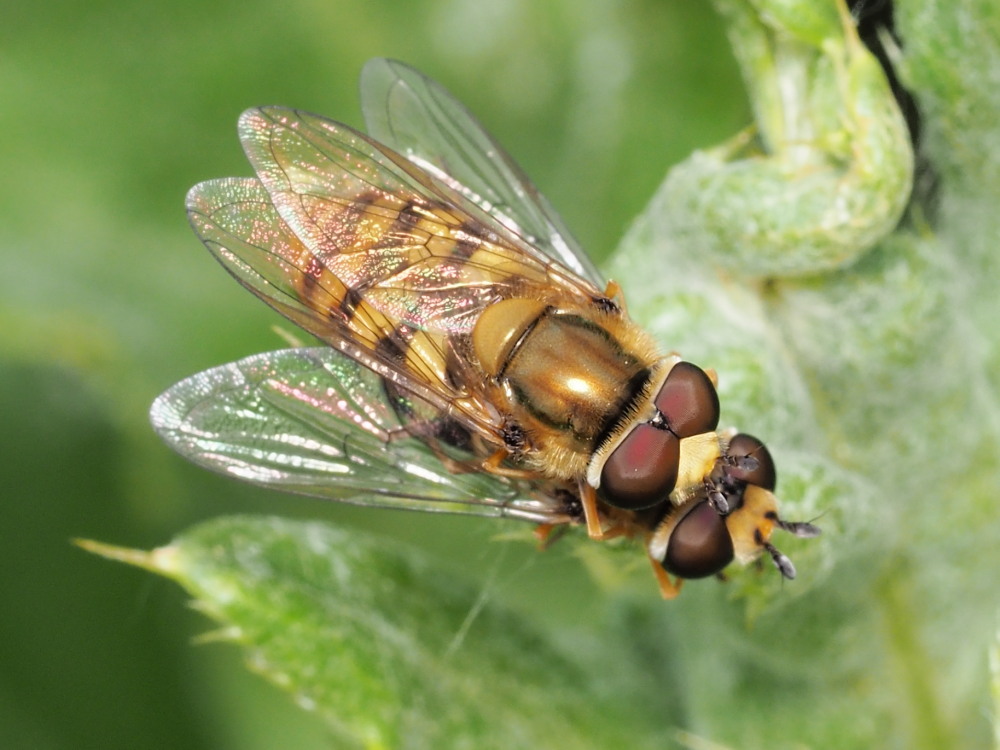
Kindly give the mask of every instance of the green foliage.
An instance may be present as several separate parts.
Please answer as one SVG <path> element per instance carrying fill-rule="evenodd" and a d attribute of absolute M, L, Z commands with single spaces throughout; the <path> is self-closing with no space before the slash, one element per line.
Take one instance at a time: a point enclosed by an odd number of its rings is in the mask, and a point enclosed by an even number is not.
<path fill-rule="evenodd" d="M 757 127 L 716 148 L 699 153 L 672 170 L 662 189 L 667 199 L 658 206 L 669 223 L 669 235 L 699 256 L 707 255 L 726 272 L 755 277 L 800 275 L 844 266 L 860 256 L 895 227 L 908 200 L 913 172 L 913 158 L 907 128 L 879 63 L 861 43 L 845 5 L 808 0 L 716 0 L 731 27 L 730 36 L 750 91 Z"/>
<path fill-rule="evenodd" d="M 627 691 L 608 696 L 594 689 L 602 683 L 583 670 L 594 662 L 589 653 L 562 653 L 519 618 L 485 601 L 459 576 L 428 564 L 415 550 L 321 524 L 233 516 L 202 524 L 179 537 L 170 546 L 144 553 L 84 543 L 93 550 L 174 578 L 189 591 L 198 607 L 223 627 L 209 638 L 232 641 L 244 646 L 249 666 L 293 693 L 300 705 L 321 713 L 342 741 L 370 748 L 460 748 L 657 746 L 651 722 L 636 733 L 640 716 L 632 709 Z"/>
<path fill-rule="evenodd" d="M 385 535 L 266 519 L 230 518 L 194 527 L 168 548 L 131 558 L 177 580 L 221 628 L 209 638 L 237 642 L 249 663 L 313 710 L 342 742 L 378 746 L 612 746 L 886 748 L 990 747 L 998 740 L 997 616 L 1000 350 L 995 238 L 1000 237 L 1000 16 L 992 0 L 898 2 L 898 72 L 918 100 L 924 127 L 914 163 L 880 75 L 847 34 L 835 6 L 817 0 L 719 1 L 750 95 L 756 128 L 677 167 L 632 227 L 610 265 L 637 317 L 668 347 L 719 373 L 724 421 L 764 438 L 777 457 L 782 514 L 818 520 L 820 540 L 774 540 L 796 562 L 800 578 L 783 584 L 771 569 L 738 571 L 728 584 L 690 583 L 676 602 L 660 603 L 641 564 L 609 591 L 596 589 L 579 565 L 539 585 L 563 552 L 482 540 L 483 527 L 336 509 L 338 524 L 384 526 Z M 464 98 L 512 150 L 586 240 L 615 238 L 624 212 L 649 191 L 668 155 L 723 139 L 739 127 L 740 98 L 715 84 L 732 68 L 715 35 L 698 36 L 692 3 L 611 4 L 493 5 L 487 20 L 469 3 L 410 3 L 394 17 L 379 3 L 339 7 L 292 3 L 279 13 L 253 5 L 142 7 L 54 4 L 40 21 L 15 16 L 5 27 L 5 132 L 20 156 L 8 164 L 0 343 L 17 366 L 2 372 L 5 413 L 16 414 L 4 446 L 5 525 L 3 598 L 0 744 L 6 747 L 250 747 L 255 738 L 224 726 L 297 726 L 298 715 L 271 722 L 274 694 L 223 713 L 217 676 L 203 667 L 221 647 L 191 649 L 177 602 L 158 603 L 163 590 L 80 563 L 64 546 L 70 534 L 154 543 L 195 515 L 260 506 L 320 516 L 327 508 L 271 498 L 170 464 L 143 424 L 144 405 L 172 379 L 270 346 L 259 334 L 271 320 L 202 256 L 180 219 L 180 196 L 195 181 L 244 169 L 229 123 L 243 107 L 269 101 L 305 106 L 355 123 L 354 77 L 365 57 L 388 53 L 421 66 Z M 521 546 L 534 569 L 503 568 L 507 588 L 484 584 L 482 557 Z M 578 540 L 579 554 L 593 570 L 627 570 L 635 555 Z M 397 540 L 424 533 L 439 559 L 432 564 Z M 848 224 L 832 227 L 815 216 L 842 198 Z M 912 169 L 915 189 L 899 225 Z M 73 57 L 71 76 L 56 61 Z"/>
<path fill-rule="evenodd" d="M 996 619 L 997 513 L 992 489 L 1000 485 L 998 449 L 996 266 L 998 103 L 995 90 L 970 67 L 1000 71 L 1000 22 L 987 4 L 963 3 L 955 14 L 930 4 L 904 4 L 897 13 L 906 49 L 901 68 L 927 117 L 917 193 L 896 231 L 869 247 L 872 227 L 897 221 L 901 178 L 911 173 L 904 140 L 883 153 L 850 145 L 855 134 L 877 132 L 880 112 L 897 142 L 905 136 L 902 120 L 877 102 L 858 106 L 859 89 L 823 79 L 838 68 L 815 63 L 810 76 L 801 75 L 802 36 L 796 30 L 782 29 L 764 2 L 719 2 L 736 23 L 732 34 L 749 80 L 761 134 L 759 153 L 748 156 L 728 147 L 676 167 L 625 243 L 613 267 L 630 291 L 632 310 L 681 351 L 713 364 L 721 372 L 724 419 L 765 437 L 794 486 L 778 485 L 787 515 L 813 512 L 799 505 L 803 490 L 832 485 L 813 468 L 833 462 L 855 485 L 820 510 L 835 539 L 821 554 L 836 577 L 823 585 L 824 628 L 814 630 L 813 664 L 850 681 L 855 714 L 873 721 L 858 746 L 971 747 L 986 744 L 986 656 Z M 792 120 L 788 105 L 812 107 L 819 92 L 844 94 L 841 138 L 817 131 L 817 141 L 775 141 L 772 123 Z M 847 235 L 824 237 L 831 225 L 802 220 L 802 200 L 835 207 L 844 188 L 874 212 L 847 212 L 856 234 L 847 238 L 848 256 L 803 240 L 810 229 L 836 245 Z M 800 151 L 813 146 L 825 160 L 833 191 L 824 193 L 812 168 L 789 161 L 788 149 Z M 650 252 L 677 274 L 637 283 Z M 801 86 L 777 110 L 773 81 L 786 73 Z M 869 164 L 838 163 L 823 151 L 832 141 Z M 806 614 L 799 603 L 786 613 L 785 627 L 796 629 Z M 783 237 L 754 230 L 783 224 L 790 230 Z M 785 183 L 771 181 L 773 162 L 786 172 Z M 770 745 L 788 738 L 787 726 L 767 738 Z M 826 37 L 819 46 L 821 56 L 837 46 Z M 835 667 L 828 662 L 831 648 L 843 656 Z M 853 179 L 856 173 L 870 176 L 867 189 Z M 718 734 L 739 745 L 736 729 Z M 844 747 L 824 736 L 813 745 Z M 661 313 L 679 298 L 694 302 Z M 834 715 L 835 702 L 812 717 Z M 747 283 L 745 277 L 767 276 L 766 283 Z M 775 52 L 790 43 L 797 54 Z"/>

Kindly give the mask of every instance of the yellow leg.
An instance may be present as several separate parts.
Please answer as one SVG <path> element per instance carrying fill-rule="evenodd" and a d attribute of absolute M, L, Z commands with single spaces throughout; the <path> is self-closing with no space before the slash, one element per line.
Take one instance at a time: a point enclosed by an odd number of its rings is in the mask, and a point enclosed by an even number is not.
<path fill-rule="evenodd" d="M 608 541 L 619 537 L 628 535 L 629 531 L 628 529 L 621 525 L 616 525 L 602 530 L 602 534 L 599 540 L 602 541 Z"/>
<path fill-rule="evenodd" d="M 524 479 L 526 480 L 537 479 L 541 476 L 539 472 L 528 469 L 520 469 L 502 466 L 502 462 L 508 458 L 509 454 L 506 450 L 500 449 L 482 462 L 481 467 L 483 471 L 494 474 L 514 479 Z"/>
<path fill-rule="evenodd" d="M 540 523 L 535 528 L 533 534 L 538 542 L 538 547 L 540 551 L 544 551 L 548 549 L 568 532 L 570 527 L 566 524 Z"/>
<path fill-rule="evenodd" d="M 533 533 L 542 548 L 545 548 L 555 528 L 555 525 L 551 523 L 540 523 L 535 528 Z"/>
<path fill-rule="evenodd" d="M 597 505 L 596 491 L 584 480 L 580 480 L 579 485 L 581 503 L 583 507 L 588 534 L 591 539 L 598 541 L 605 541 L 632 534 L 631 529 L 620 523 L 616 523 L 606 528 L 601 519 L 601 515 Z"/>
<path fill-rule="evenodd" d="M 568 532 L 569 528 L 568 524 L 540 523 L 535 528 L 533 533 L 538 542 L 539 549 L 543 551 L 548 549 Z"/>
<path fill-rule="evenodd" d="M 659 586 L 661 595 L 664 600 L 670 600 L 675 598 L 680 592 L 683 583 L 683 579 L 677 577 L 676 582 L 672 581 L 669 575 L 657 560 L 650 556 L 649 559 Z"/>
<path fill-rule="evenodd" d="M 587 529 L 588 535 L 591 539 L 602 540 L 606 538 L 601 522 L 597 505 L 596 490 L 585 481 L 579 481 L 580 497 L 583 508 Z"/>

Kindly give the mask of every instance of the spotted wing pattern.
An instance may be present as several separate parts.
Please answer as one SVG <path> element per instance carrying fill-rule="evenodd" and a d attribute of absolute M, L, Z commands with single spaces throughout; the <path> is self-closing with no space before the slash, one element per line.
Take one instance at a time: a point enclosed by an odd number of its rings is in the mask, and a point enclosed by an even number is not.
<path fill-rule="evenodd" d="M 396 404 L 378 374 L 329 348 L 303 348 L 265 353 L 197 374 L 173 386 L 155 401 L 150 412 L 155 429 L 174 449 L 202 466 L 258 484 L 299 493 L 363 505 L 512 518 L 536 522 L 563 523 L 570 519 L 555 499 L 544 495 L 530 496 L 524 486 L 493 474 L 449 472 L 442 463 L 441 450 L 459 459 L 462 452 L 454 445 L 442 444 L 437 452 L 426 436 L 414 436 L 414 425 L 402 415 L 421 411 L 416 403 Z"/>

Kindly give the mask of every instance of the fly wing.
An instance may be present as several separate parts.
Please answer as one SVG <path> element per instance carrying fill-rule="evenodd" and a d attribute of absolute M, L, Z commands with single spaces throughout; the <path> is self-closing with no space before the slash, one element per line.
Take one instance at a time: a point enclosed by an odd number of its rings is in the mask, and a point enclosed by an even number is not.
<path fill-rule="evenodd" d="M 543 494 L 531 497 L 528 486 L 489 473 L 451 473 L 442 462 L 442 455 L 454 461 L 470 455 L 462 445 L 461 428 L 431 406 L 407 395 L 405 404 L 368 368 L 328 348 L 305 348 L 268 352 L 205 371 L 177 384 L 158 397 L 151 408 L 151 420 L 156 431 L 178 452 L 204 467 L 260 485 L 308 495 L 363 505 L 513 518 L 535 522 L 564 523 L 571 519 L 557 501 Z M 409 418 L 416 414 L 425 415 L 419 425 Z"/>
<path fill-rule="evenodd" d="M 481 310 L 500 299 L 520 293 L 566 296 L 585 302 L 601 297 L 601 290 L 528 242 L 463 195 L 461 189 L 420 168 L 391 149 L 346 126 L 308 113 L 278 108 L 263 108 L 245 112 L 239 126 L 244 149 L 281 218 L 314 255 L 353 290 L 373 290 L 381 307 L 392 297 L 396 310 L 405 304 L 415 323 L 426 329 L 470 331 Z"/>
<path fill-rule="evenodd" d="M 488 213 L 501 225 L 598 288 L 604 288 L 606 280 L 572 236 L 554 209 L 521 169 L 466 108 L 442 86 L 409 66 L 394 60 L 376 58 L 366 63 L 361 76 L 362 108 L 368 133 L 374 139 L 390 147 L 453 188 Z"/>
<path fill-rule="evenodd" d="M 240 121 L 241 142 L 260 180 L 219 179 L 196 186 L 188 196 L 188 212 L 195 230 L 226 268 L 252 291 L 303 328 L 439 408 L 452 407 L 496 446 L 502 444 L 500 418 L 490 410 L 468 340 L 481 312 L 504 298 L 523 296 L 559 303 L 574 298 L 582 305 L 600 301 L 602 292 L 505 228 L 463 195 L 396 153 L 348 127 L 307 113 L 275 107 L 246 111 Z"/>
<path fill-rule="evenodd" d="M 446 335 L 435 335 L 403 326 L 399 319 L 386 314 L 362 298 L 362 294 L 321 263 L 279 216 L 262 184 L 257 179 L 229 178 L 201 183 L 191 190 L 187 199 L 189 217 L 196 232 L 222 265 L 242 284 L 289 320 L 440 410 L 452 408 L 487 438 L 500 443 L 498 428 L 469 394 L 454 386 L 446 373 Z M 370 262 L 377 263 L 376 255 L 385 256 L 381 252 L 370 255 Z M 343 271 L 349 282 L 353 276 Z"/>

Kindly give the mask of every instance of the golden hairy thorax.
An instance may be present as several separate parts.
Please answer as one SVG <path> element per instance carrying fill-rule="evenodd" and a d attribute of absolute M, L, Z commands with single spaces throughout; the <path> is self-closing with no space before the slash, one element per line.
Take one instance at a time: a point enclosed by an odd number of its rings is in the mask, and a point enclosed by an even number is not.
<path fill-rule="evenodd" d="M 535 299 L 507 299 L 485 310 L 473 331 L 472 339 L 477 358 L 486 375 L 495 380 L 509 418 L 523 430 L 529 448 L 527 457 L 537 454 L 546 473 L 567 478 L 585 471 L 586 461 L 609 430 L 631 410 L 631 406 L 646 386 L 656 355 L 650 342 L 619 310 L 605 311 L 596 306 L 557 308 Z"/>

